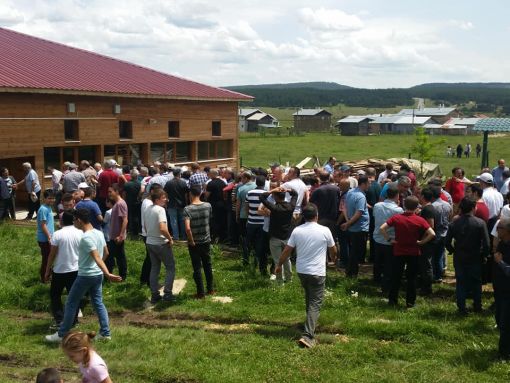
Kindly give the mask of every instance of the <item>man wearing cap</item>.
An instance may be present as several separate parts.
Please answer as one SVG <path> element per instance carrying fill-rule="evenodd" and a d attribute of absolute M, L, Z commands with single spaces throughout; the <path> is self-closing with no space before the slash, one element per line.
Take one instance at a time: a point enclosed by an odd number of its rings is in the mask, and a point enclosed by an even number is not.
<path fill-rule="evenodd" d="M 98 180 L 97 193 L 97 201 L 103 214 L 103 216 L 106 211 L 106 200 L 108 197 L 108 189 L 111 185 L 119 183 L 119 177 L 117 173 L 112 169 L 112 160 L 107 160 L 104 164 L 104 168 L 103 172 L 99 176 Z"/>
<path fill-rule="evenodd" d="M 351 176 L 351 167 L 348 165 L 342 165 L 339 170 L 341 179 L 348 179 L 350 183 L 350 188 L 353 189 L 357 187 L 358 186 L 358 182 L 355 178 Z"/>
<path fill-rule="evenodd" d="M 489 210 L 489 220 L 487 225 L 490 233 L 498 217 L 503 206 L 503 197 L 494 186 L 494 180 L 493 176 L 489 173 L 484 173 L 476 178 L 483 190 L 483 194 L 482 198 Z"/>
<path fill-rule="evenodd" d="M 491 173 L 493 178 L 493 184 L 496 188 L 499 191 L 503 185 L 504 181 L 503 180 L 503 172 L 509 170 L 509 168 L 505 166 L 505 160 L 503 159 L 499 159 L 498 162 L 498 166 L 493 168 Z"/>
<path fill-rule="evenodd" d="M 81 173 L 77 171 L 77 165 L 72 162 L 69 166 L 69 172 L 63 178 L 63 187 L 64 193 L 72 193 L 78 189 L 78 185 L 83 182 L 87 182 L 85 176 Z"/>

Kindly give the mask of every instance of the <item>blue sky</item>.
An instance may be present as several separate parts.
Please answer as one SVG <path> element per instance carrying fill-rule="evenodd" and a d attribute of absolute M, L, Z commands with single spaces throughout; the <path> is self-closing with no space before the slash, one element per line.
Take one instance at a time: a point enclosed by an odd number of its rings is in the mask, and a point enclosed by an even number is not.
<path fill-rule="evenodd" d="M 136 0 L 112 1 L 102 0 L 0 0 L 0 26 L 115 57 L 169 73 L 217 86 L 308 81 L 332 81 L 351 86 L 372 88 L 389 87 L 405 87 L 427 82 L 510 82 L 510 54 L 507 48 L 510 25 L 508 2 L 501 0 L 476 1 L 430 0 L 426 2 L 391 0 L 308 1 L 230 0 L 153 0 L 144 2 Z"/>

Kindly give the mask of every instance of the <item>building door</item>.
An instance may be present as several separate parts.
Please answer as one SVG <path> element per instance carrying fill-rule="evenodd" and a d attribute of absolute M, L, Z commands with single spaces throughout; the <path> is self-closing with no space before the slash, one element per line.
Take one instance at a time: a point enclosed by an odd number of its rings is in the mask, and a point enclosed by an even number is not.
<path fill-rule="evenodd" d="M 14 158 L 0 159 L 0 167 L 5 167 L 9 169 L 9 174 L 18 182 L 25 178 L 25 173 L 22 166 L 23 162 L 30 162 L 33 169 L 37 171 L 35 162 L 35 158 L 33 157 L 18 157 Z M 16 207 L 26 208 L 28 205 L 28 197 L 24 184 L 16 191 Z M 38 173 L 39 177 L 42 177 L 44 175 Z M 40 182 L 44 181 L 40 178 Z"/>

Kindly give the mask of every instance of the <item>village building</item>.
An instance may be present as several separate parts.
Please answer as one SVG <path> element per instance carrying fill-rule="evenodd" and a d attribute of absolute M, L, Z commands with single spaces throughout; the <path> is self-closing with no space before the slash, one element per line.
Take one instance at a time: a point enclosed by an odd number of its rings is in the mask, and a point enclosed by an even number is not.
<path fill-rule="evenodd" d="M 324 109 L 316 109 L 299 109 L 297 112 L 293 113 L 294 124 L 294 128 L 296 132 L 323 132 L 331 130 L 331 118 L 332 114 Z"/>
<path fill-rule="evenodd" d="M 60 169 L 64 161 L 79 161 L 102 162 L 106 159 L 114 159 L 120 164 L 138 165 L 160 161 L 182 165 L 197 161 L 203 165 L 215 166 L 220 164 L 238 166 L 238 103 L 253 98 L 236 92 L 201 84 L 91 52 L 59 44 L 6 29 L 0 28 L 0 166 L 7 166 L 18 180 L 23 178 L 21 163 L 29 161 L 42 180 L 48 165 Z M 45 187 L 51 184 L 46 176 Z"/>
<path fill-rule="evenodd" d="M 373 121 L 374 118 L 380 115 L 370 115 L 368 116 L 348 116 L 337 121 L 337 124 L 335 125 L 343 136 L 347 136 L 368 135 L 374 133 L 373 130 L 374 125 L 370 125 L 369 122 Z M 375 132 L 376 134 L 379 132 Z"/>
<path fill-rule="evenodd" d="M 460 112 L 456 108 L 452 107 L 445 107 L 441 104 L 439 107 L 431 108 L 406 109 L 402 109 L 398 114 L 399 115 L 421 117 L 429 117 L 433 119 L 436 123 L 440 124 L 444 123 L 450 119 L 456 117 L 460 117 Z"/>
<path fill-rule="evenodd" d="M 260 128 L 271 128 L 279 126 L 279 121 L 273 116 L 258 109 L 239 109 L 239 132 L 258 132 Z"/>

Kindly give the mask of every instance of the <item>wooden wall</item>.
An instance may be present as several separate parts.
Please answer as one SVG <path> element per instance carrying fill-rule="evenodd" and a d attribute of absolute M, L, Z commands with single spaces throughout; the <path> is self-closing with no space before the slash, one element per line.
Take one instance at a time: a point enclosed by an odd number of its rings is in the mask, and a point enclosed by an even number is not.
<path fill-rule="evenodd" d="M 103 160 L 103 145 L 188 141 L 233 140 L 233 154 L 227 165 L 236 167 L 238 163 L 238 102 L 195 101 L 130 98 L 11 93 L 0 93 L 0 167 L 3 159 L 32 156 L 35 160 L 35 168 L 41 178 L 44 170 L 43 147 L 88 146 L 98 144 L 100 157 L 96 160 Z M 64 119 L 79 119 L 79 142 L 66 142 L 64 138 Z M 119 138 L 118 120 L 133 121 L 133 139 L 126 141 Z M 168 139 L 168 121 L 180 121 L 180 138 Z M 212 137 L 211 121 L 221 121 L 221 137 Z M 75 103 L 76 113 L 67 113 L 67 103 Z M 121 104 L 121 114 L 114 114 L 114 104 Z M 208 164 L 216 165 L 214 161 L 207 161 Z"/>

